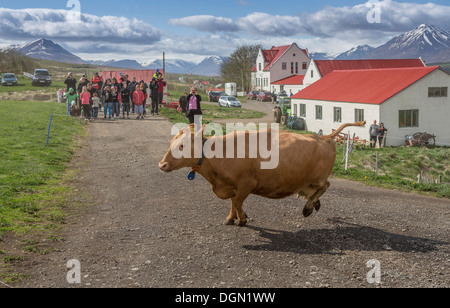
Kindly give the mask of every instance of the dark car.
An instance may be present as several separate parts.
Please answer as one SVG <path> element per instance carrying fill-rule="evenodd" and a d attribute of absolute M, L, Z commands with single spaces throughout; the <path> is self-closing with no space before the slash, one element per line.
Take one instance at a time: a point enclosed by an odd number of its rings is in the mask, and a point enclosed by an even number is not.
<path fill-rule="evenodd" d="M 252 91 L 247 94 L 247 99 L 254 100 L 256 100 L 258 95 L 261 92 L 257 91 Z"/>
<path fill-rule="evenodd" d="M 273 97 L 271 92 L 259 92 L 259 94 L 257 96 L 257 101 L 262 101 L 260 102 L 267 101 L 272 101 Z"/>
<path fill-rule="evenodd" d="M 12 73 L 5 73 L 2 78 L 2 85 L 5 86 L 17 86 L 18 82 L 17 77 Z"/>
<path fill-rule="evenodd" d="M 33 76 L 32 82 L 32 86 L 50 86 L 52 85 L 52 81 L 50 73 L 45 69 L 36 69 Z"/>
<path fill-rule="evenodd" d="M 212 102 L 218 102 L 220 97 L 226 95 L 224 92 L 215 91 L 211 91 L 209 94 L 209 101 Z"/>

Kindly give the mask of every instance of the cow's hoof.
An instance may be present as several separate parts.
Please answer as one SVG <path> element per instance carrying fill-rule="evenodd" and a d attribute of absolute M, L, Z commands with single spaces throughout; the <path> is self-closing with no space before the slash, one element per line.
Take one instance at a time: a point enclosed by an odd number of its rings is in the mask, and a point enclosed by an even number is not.
<path fill-rule="evenodd" d="M 314 204 L 314 208 L 317 210 L 315 211 L 319 211 L 321 207 L 321 203 L 319 199 L 318 202 L 317 200 Z"/>
<path fill-rule="evenodd" d="M 235 225 L 235 220 L 233 219 L 227 219 L 224 224 L 230 226 Z"/>
<path fill-rule="evenodd" d="M 239 221 L 238 226 L 241 227 L 245 227 L 247 224 L 247 220 L 245 221 Z"/>
<path fill-rule="evenodd" d="M 313 212 L 314 208 L 310 209 L 308 209 L 305 207 L 303 211 L 303 214 L 305 218 L 308 218 Z"/>

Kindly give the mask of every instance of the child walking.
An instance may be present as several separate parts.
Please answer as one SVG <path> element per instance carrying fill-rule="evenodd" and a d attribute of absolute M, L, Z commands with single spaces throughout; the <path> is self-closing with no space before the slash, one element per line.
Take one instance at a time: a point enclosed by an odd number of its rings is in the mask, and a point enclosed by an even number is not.
<path fill-rule="evenodd" d="M 87 90 L 87 86 L 84 86 L 82 89 L 82 93 L 80 94 L 80 98 L 83 110 L 84 118 L 85 116 L 85 121 L 91 121 L 90 113 L 90 94 Z"/>

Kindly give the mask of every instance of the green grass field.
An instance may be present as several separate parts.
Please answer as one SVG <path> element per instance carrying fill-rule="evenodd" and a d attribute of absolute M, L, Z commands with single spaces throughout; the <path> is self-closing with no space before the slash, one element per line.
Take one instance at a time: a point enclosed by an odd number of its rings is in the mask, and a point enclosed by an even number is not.
<path fill-rule="evenodd" d="M 232 108 L 220 107 L 217 105 L 206 104 L 202 104 L 203 118 L 203 123 L 206 124 L 213 122 L 220 119 L 255 119 L 260 118 L 265 116 L 265 113 L 261 112 L 254 111 L 248 110 L 244 108 Z M 160 112 L 161 115 L 169 119 L 173 123 L 188 123 L 188 120 L 184 114 L 173 109 L 166 108 L 162 108 Z"/>
<path fill-rule="evenodd" d="M 61 88 L 65 90 L 66 86 L 63 81 L 53 80 L 52 82 L 52 86 L 46 87 L 33 87 L 32 84 L 32 80 L 21 76 L 17 76 L 18 78 L 18 85 L 16 86 L 2 86 L 0 83 L 0 93 L 8 93 L 28 91 L 42 91 L 46 93 L 55 93 Z"/>
<path fill-rule="evenodd" d="M 24 233 L 31 230 L 53 228 L 65 218 L 62 210 L 65 206 L 65 192 L 67 188 L 61 183 L 68 164 L 71 160 L 74 152 L 74 139 L 83 132 L 84 122 L 71 118 L 65 119 L 66 105 L 53 103 L 23 102 L 0 102 L 0 228 L 0 239 L 5 232 L 12 231 L 19 233 Z M 54 113 L 49 146 L 46 142 L 50 117 Z"/>
<path fill-rule="evenodd" d="M 358 181 L 363 181 L 370 185 L 379 186 L 407 191 L 414 191 L 424 193 L 428 193 L 440 197 L 450 198 L 450 148 L 446 147 L 398 147 L 378 149 L 362 148 L 354 149 L 349 161 L 349 168 L 346 172 L 343 160 L 344 157 L 341 145 L 337 149 L 337 154 L 336 163 L 333 172 L 334 176 L 345 178 Z M 418 176 L 423 170 L 427 176 L 437 180 L 442 175 L 442 184 L 428 183 L 417 183 Z M 378 151 L 379 153 L 378 175 L 376 175 L 376 157 Z"/>

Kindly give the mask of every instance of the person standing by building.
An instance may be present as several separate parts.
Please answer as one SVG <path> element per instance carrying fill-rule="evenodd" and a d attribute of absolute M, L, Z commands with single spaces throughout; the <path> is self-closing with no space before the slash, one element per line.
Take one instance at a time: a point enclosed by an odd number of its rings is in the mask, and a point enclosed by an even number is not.
<path fill-rule="evenodd" d="M 386 135 L 388 130 L 384 127 L 384 123 L 380 123 L 380 126 L 378 130 L 378 139 L 380 148 L 384 147 L 385 145 L 385 141 Z"/>
<path fill-rule="evenodd" d="M 377 139 L 379 126 L 377 125 L 377 121 L 375 120 L 373 124 L 370 127 L 369 134 L 370 132 L 370 146 L 371 148 L 375 148 L 377 143 Z"/>

